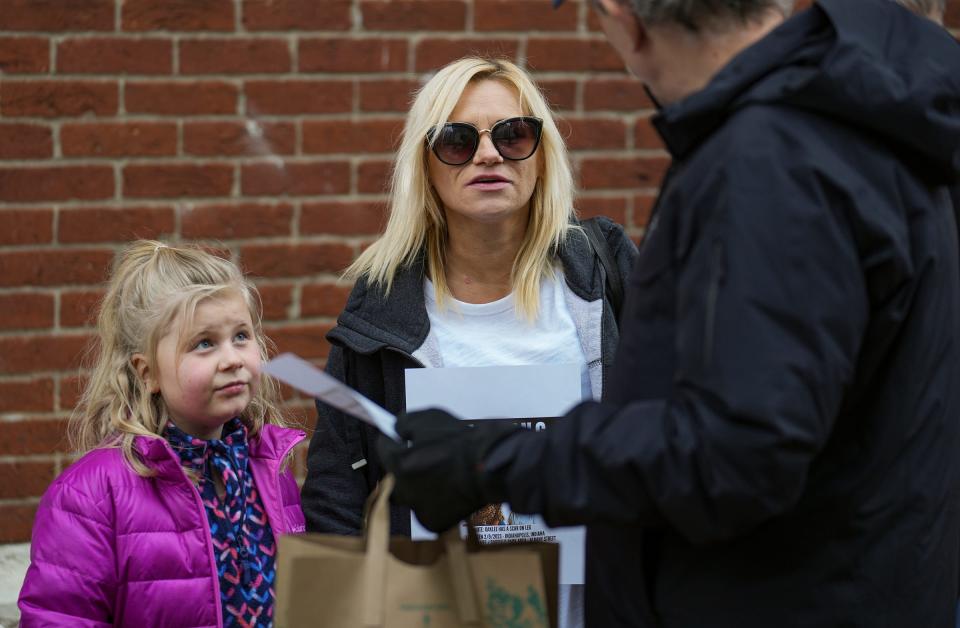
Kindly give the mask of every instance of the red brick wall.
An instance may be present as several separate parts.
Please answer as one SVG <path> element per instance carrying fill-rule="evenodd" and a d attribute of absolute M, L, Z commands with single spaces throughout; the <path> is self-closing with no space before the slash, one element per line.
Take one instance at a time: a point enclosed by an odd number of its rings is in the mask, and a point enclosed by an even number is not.
<path fill-rule="evenodd" d="M 648 122 L 651 112 L 639 84 L 628 78 L 597 28 L 584 1 L 574 1 L 553 12 L 547 0 L 0 0 L 0 487 L 0 542 L 27 540 L 39 495 L 70 460 L 63 436 L 64 420 L 77 400 L 80 356 L 90 338 L 92 318 L 110 260 L 123 243 L 135 237 L 208 242 L 228 253 L 256 278 L 264 297 L 267 331 L 278 346 L 322 363 L 327 351 L 323 338 L 342 306 L 348 287 L 335 284 L 337 274 L 377 232 L 383 220 L 383 187 L 393 146 L 413 87 L 431 70 L 470 51 L 504 54 L 532 69 L 562 118 L 583 192 L 578 202 L 583 215 L 608 214 L 639 238 L 667 159 Z M 290 394 L 289 407 L 308 426 L 313 423 L 310 402 Z M 950 0 L 952 25 L 960 26 L 960 0 Z"/>

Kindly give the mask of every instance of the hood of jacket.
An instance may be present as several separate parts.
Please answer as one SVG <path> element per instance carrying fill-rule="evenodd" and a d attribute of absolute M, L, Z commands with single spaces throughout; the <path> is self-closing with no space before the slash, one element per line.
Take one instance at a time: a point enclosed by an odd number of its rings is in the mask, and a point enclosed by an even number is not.
<path fill-rule="evenodd" d="M 821 0 L 811 8 L 796 15 L 732 59 L 704 89 L 663 109 L 653 121 L 673 156 L 679 160 L 692 151 L 735 110 L 757 104 L 792 107 L 829 117 L 864 131 L 910 156 L 912 163 L 938 183 L 954 183 L 960 171 L 960 46 L 944 29 L 888 0 Z"/>

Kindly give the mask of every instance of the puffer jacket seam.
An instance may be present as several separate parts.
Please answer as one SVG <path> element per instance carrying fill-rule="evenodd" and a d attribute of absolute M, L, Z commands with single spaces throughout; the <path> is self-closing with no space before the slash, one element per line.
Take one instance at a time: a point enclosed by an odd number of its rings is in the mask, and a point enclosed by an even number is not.
<path fill-rule="evenodd" d="M 71 509 L 61 507 L 52 504 L 51 509 L 59 511 L 65 514 L 79 518 L 89 522 L 97 526 L 102 529 L 112 530 L 112 527 L 108 524 L 94 519 L 87 515 L 75 511 Z"/>

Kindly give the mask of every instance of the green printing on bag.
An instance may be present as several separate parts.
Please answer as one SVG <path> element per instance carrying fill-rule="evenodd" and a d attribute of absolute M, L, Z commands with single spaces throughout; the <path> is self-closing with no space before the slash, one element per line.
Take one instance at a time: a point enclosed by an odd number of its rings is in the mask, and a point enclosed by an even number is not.
<path fill-rule="evenodd" d="M 521 596 L 513 595 L 505 589 L 499 586 L 492 578 L 487 578 L 487 613 L 490 628 L 538 628 L 547 626 L 546 611 L 545 606 L 538 591 L 532 586 L 528 586 L 526 601 Z"/>
<path fill-rule="evenodd" d="M 425 628 L 431 626 L 431 612 L 443 612 L 448 613 L 452 611 L 450 605 L 442 603 L 438 604 L 414 604 L 404 603 L 400 605 L 400 611 L 423 613 L 422 624 Z"/>

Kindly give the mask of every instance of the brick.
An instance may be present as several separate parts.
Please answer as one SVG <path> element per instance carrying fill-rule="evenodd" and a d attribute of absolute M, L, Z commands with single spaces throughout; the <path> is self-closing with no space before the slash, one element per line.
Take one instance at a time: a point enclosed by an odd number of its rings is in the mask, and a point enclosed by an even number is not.
<path fill-rule="evenodd" d="M 639 111 L 645 109 L 651 109 L 653 105 L 643 88 L 642 83 L 632 78 L 626 77 L 624 78 L 598 79 L 587 80 L 584 85 L 584 110 L 593 110 Z"/>
<path fill-rule="evenodd" d="M 400 39 L 380 39 L 376 38 L 360 39 L 328 37 L 319 39 L 302 39 L 299 43 L 299 71 L 304 72 L 327 72 L 350 73 L 375 72 L 392 72 L 405 71 L 407 67 L 407 41 Z"/>
<path fill-rule="evenodd" d="M 54 320 L 54 298 L 51 294 L 43 293 L 9 293 L 0 295 L 0 330 L 53 328 Z"/>
<path fill-rule="evenodd" d="M 665 147 L 660 136 L 650 121 L 650 117 L 639 117 L 635 120 L 634 127 L 634 147 L 644 149 L 664 149 Z"/>
<path fill-rule="evenodd" d="M 429 38 L 421 40 L 415 47 L 415 70 L 420 71 L 436 70 L 450 62 L 468 55 L 479 56 L 499 57 L 516 60 L 519 44 L 519 40 L 505 39 L 496 39 L 454 37 L 450 38 Z"/>
<path fill-rule="evenodd" d="M 53 286 L 65 284 L 95 284 L 104 280 L 113 259 L 113 250 L 71 250 L 53 249 L 47 250 L 13 251 L 0 253 L 0 285 L 7 287 L 20 286 Z"/>
<path fill-rule="evenodd" d="M 3 209 L 1 214 L 3 227 L 0 231 L 0 245 L 26 245 L 51 243 L 53 235 L 53 211 L 49 209 Z"/>
<path fill-rule="evenodd" d="M 57 371 L 70 370 L 79 368 L 82 355 L 92 337 L 87 335 L 20 335 L 13 337 L 0 337 L 0 373 L 34 373 L 44 371 Z"/>
<path fill-rule="evenodd" d="M 130 113 L 141 113 L 165 115 L 199 115 L 236 114 L 239 90 L 236 86 L 222 82 L 154 82 L 150 83 L 127 83 L 125 90 L 125 108 Z"/>
<path fill-rule="evenodd" d="M 0 462 L 0 476 L 6 480 L 0 483 L 0 499 L 18 499 L 41 496 L 46 488 L 56 477 L 55 463 L 50 462 L 19 461 L 21 462 Z"/>
<path fill-rule="evenodd" d="M 32 124 L 0 124 L 0 159 L 17 159 L 50 158 L 53 154 L 52 132 L 48 126 Z"/>
<path fill-rule="evenodd" d="M 114 0 L 71 0 L 67 2 L 60 0 L 4 0 L 0 5 L 0 31 L 109 31 L 114 30 Z"/>
<path fill-rule="evenodd" d="M 570 150 L 588 150 L 621 149 L 626 147 L 626 125 L 621 119 L 588 118 L 564 118 L 557 121 L 559 130 L 566 140 L 567 146 Z"/>
<path fill-rule="evenodd" d="M 293 286 L 290 284 L 282 284 L 280 285 L 258 285 L 258 290 L 260 294 L 263 307 L 262 316 L 263 320 L 271 321 L 286 320 L 291 306 L 293 302 Z"/>
<path fill-rule="evenodd" d="M 95 326 L 100 304 L 104 294 L 104 290 L 89 290 L 85 291 L 67 291 L 61 292 L 59 317 L 61 327 L 91 327 Z"/>
<path fill-rule="evenodd" d="M 27 503 L 25 504 L 6 504 L 0 505 L 0 543 L 18 543 L 30 541 L 33 522 L 37 508 L 37 503 Z"/>
<path fill-rule="evenodd" d="M 956 0 L 947 0 L 945 10 L 944 21 L 944 25 L 949 28 L 954 29 L 960 28 L 960 1 Z"/>
<path fill-rule="evenodd" d="M 233 156 L 267 156 L 281 154 L 294 154 L 296 146 L 296 129 L 294 123 L 269 123 L 249 120 L 245 122 L 185 122 L 183 129 L 184 152 L 191 155 L 210 156 L 222 155 Z"/>
<path fill-rule="evenodd" d="M 93 208 L 61 209 L 59 216 L 59 241 L 65 243 L 108 242 L 123 242 L 140 238 L 157 239 L 166 234 L 172 234 L 175 229 L 174 211 L 172 207 L 111 207 L 109 208 Z"/>
<path fill-rule="evenodd" d="M 24 381 L 0 381 L 0 413 L 48 412 L 53 410 L 54 382 L 49 378 L 41 378 Z M 0 426 L 4 425 L 0 421 Z"/>
<path fill-rule="evenodd" d="M 111 166 L 60 166 L 37 168 L 0 168 L 0 201 L 11 202 L 30 202 L 64 200 L 95 200 L 109 198 L 114 195 L 114 174 Z"/>
<path fill-rule="evenodd" d="M 0 455 L 11 456 L 37 455 L 48 454 L 55 452 L 69 452 L 70 448 L 66 436 L 66 421 L 62 419 L 34 419 L 30 420 L 8 421 L 0 422 Z"/>
<path fill-rule="evenodd" d="M 73 376 L 61 376 L 59 388 L 59 409 L 69 412 L 73 410 L 78 403 L 85 387 L 89 381 L 85 377 Z"/>
<path fill-rule="evenodd" d="M 637 227 L 645 228 L 650 218 L 652 211 L 657 199 L 656 195 L 646 194 L 639 194 L 634 197 L 633 225 Z"/>
<path fill-rule="evenodd" d="M 357 192 L 363 194 L 382 194 L 387 192 L 393 164 L 389 161 L 372 161 L 364 161 L 359 164 L 357 170 Z"/>
<path fill-rule="evenodd" d="M 269 80 L 271 81 L 247 81 L 244 85 L 247 114 L 252 116 L 276 114 L 287 115 L 322 113 L 338 113 L 351 112 L 353 105 L 353 83 L 345 81 L 304 81 L 300 80 L 288 81 Z"/>
<path fill-rule="evenodd" d="M 253 196 L 267 196 L 288 195 L 292 196 L 311 195 L 346 194 L 350 188 L 350 165 L 346 162 L 319 162 L 301 163 L 287 162 L 279 164 L 270 162 L 246 165 L 242 166 L 241 179 L 241 190 L 244 195 Z"/>
<path fill-rule="evenodd" d="M 559 79 L 561 80 L 539 80 L 538 85 L 543 93 L 547 101 L 553 108 L 561 110 L 573 110 L 577 108 L 577 83 L 573 80 Z"/>
<path fill-rule="evenodd" d="M 352 26 L 352 1 L 346 0 L 243 0 L 242 10 L 244 27 L 249 31 L 340 31 L 349 30 Z"/>
<path fill-rule="evenodd" d="M 280 353 L 287 352 L 292 352 L 307 360 L 325 358 L 329 351 L 329 346 L 324 337 L 333 325 L 316 323 L 309 325 L 279 326 L 270 326 L 265 330 L 268 336 L 272 339 Z"/>
<path fill-rule="evenodd" d="M 285 40 L 277 39 L 205 39 L 203 40 L 187 40 L 179 42 L 179 68 L 181 74 L 239 74 L 280 73 L 289 72 L 292 66 L 292 61 L 288 44 Z"/>
<path fill-rule="evenodd" d="M 0 115 L 15 117 L 19 116 L 42 117 L 62 117 L 86 115 L 92 114 L 98 116 L 115 115 L 118 109 L 118 88 L 115 82 L 61 81 L 7 81 L 0 82 Z"/>
<path fill-rule="evenodd" d="M 301 211 L 300 232 L 304 234 L 337 234 L 344 235 L 367 234 L 378 234 L 386 223 L 386 205 L 381 202 L 353 201 L 328 201 L 326 202 L 304 203 Z"/>
<path fill-rule="evenodd" d="M 604 216 L 609 218 L 622 225 L 625 225 L 627 221 L 627 199 L 623 197 L 597 197 L 583 196 L 578 198 L 576 204 L 579 216 L 583 219 L 599 216 Z"/>
<path fill-rule="evenodd" d="M 403 80 L 378 79 L 370 81 L 362 81 L 358 84 L 359 90 L 359 111 L 381 112 L 385 111 L 396 112 L 407 112 L 413 100 L 414 92 L 421 86 L 417 81 Z"/>
<path fill-rule="evenodd" d="M 474 0 L 474 30 L 479 31 L 520 31 L 525 33 L 531 31 L 576 31 L 579 23 L 577 8 L 562 7 L 563 10 L 555 10 L 550 2 L 503 0 Z"/>
<path fill-rule="evenodd" d="M 171 156 L 177 153 L 177 128 L 175 123 L 158 123 L 136 122 L 134 123 L 67 123 L 62 126 L 60 132 L 61 149 L 64 156 L 109 157 L 134 156 Z"/>
<path fill-rule="evenodd" d="M 370 119 L 356 122 L 348 120 L 307 121 L 303 123 L 303 152 L 308 153 L 367 153 L 392 152 L 397 148 L 403 127 L 403 119 L 386 120 Z"/>
<path fill-rule="evenodd" d="M 301 297 L 301 304 L 300 308 L 301 316 L 307 317 L 322 316 L 334 318 L 340 314 L 345 306 L 352 287 L 348 285 L 332 284 L 310 284 L 303 287 Z"/>
<path fill-rule="evenodd" d="M 47 39 L 34 37 L 1 37 L 0 42 L 0 72 L 6 74 L 29 73 L 47 73 L 50 68 L 50 47 Z"/>
<path fill-rule="evenodd" d="M 165 164 L 129 164 L 123 168 L 123 196 L 134 198 L 175 198 L 183 196 L 208 197 L 229 196 L 233 185 L 233 166 L 225 164 L 202 164 L 169 163 Z"/>
<path fill-rule="evenodd" d="M 191 239 L 230 239 L 281 236 L 290 236 L 293 206 L 285 203 L 277 204 L 242 203 L 235 205 L 217 205 L 194 207 L 183 211 L 181 219 L 181 228 L 183 237 Z"/>
<path fill-rule="evenodd" d="M 598 12 L 592 9 L 587 11 L 586 30 L 589 32 L 603 34 L 603 31 L 599 19 Z"/>
<path fill-rule="evenodd" d="M 165 0 L 161 3 L 154 0 L 123 0 L 121 22 L 124 31 L 151 31 L 155 30 L 178 31 L 234 31 L 234 4 L 232 0 Z"/>
<path fill-rule="evenodd" d="M 70 39 L 60 42 L 57 47 L 57 74 L 170 74 L 173 68 L 172 59 L 172 42 L 167 39 L 129 38 L 107 38 L 100 37 Z"/>
<path fill-rule="evenodd" d="M 552 38 L 550 39 L 529 39 L 527 45 L 527 62 L 529 69 L 537 71 L 604 71 L 622 70 L 623 63 L 612 47 L 603 39 L 589 40 L 566 38 Z"/>
<path fill-rule="evenodd" d="M 616 158 L 598 157 L 596 158 L 584 158 L 581 163 L 580 170 L 581 186 L 586 189 L 609 188 L 617 188 L 658 187 L 669 163 L 668 158 L 658 157 L 636 157 Z"/>
<path fill-rule="evenodd" d="M 344 244 L 326 243 L 311 243 L 309 244 L 278 244 L 246 245 L 241 248 L 241 257 L 244 269 L 256 277 L 279 278 L 308 276 L 320 273 L 333 273 L 341 271 L 352 261 L 353 255 L 352 247 Z"/>
<path fill-rule="evenodd" d="M 427 8 L 422 0 L 361 0 L 360 7 L 364 30 L 410 31 L 428 31 L 445 30 L 460 31 L 466 27 L 466 4 L 459 0 L 431 0 Z"/>

